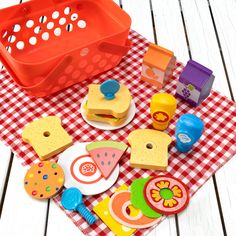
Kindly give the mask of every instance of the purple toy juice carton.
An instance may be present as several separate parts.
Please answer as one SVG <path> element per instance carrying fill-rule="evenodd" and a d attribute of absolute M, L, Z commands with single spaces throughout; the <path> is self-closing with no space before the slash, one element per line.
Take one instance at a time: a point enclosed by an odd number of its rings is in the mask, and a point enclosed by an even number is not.
<path fill-rule="evenodd" d="M 203 100 L 209 96 L 213 83 L 215 77 L 213 74 L 212 70 L 211 70 L 196 62 L 192 60 L 189 60 L 183 71 L 180 76 L 177 85 L 176 96 L 187 101 L 190 104 L 195 107 L 199 105 Z"/>

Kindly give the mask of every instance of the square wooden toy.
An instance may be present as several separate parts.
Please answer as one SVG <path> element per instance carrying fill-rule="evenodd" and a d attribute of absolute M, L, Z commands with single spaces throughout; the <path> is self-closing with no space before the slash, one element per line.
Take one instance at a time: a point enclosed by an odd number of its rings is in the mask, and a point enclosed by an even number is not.
<path fill-rule="evenodd" d="M 187 63 L 180 76 L 177 85 L 176 96 L 187 101 L 189 104 L 195 107 L 199 105 L 203 100 L 209 96 L 214 80 L 214 76 L 212 70 L 209 69 L 193 60 L 189 60 Z"/>
<path fill-rule="evenodd" d="M 142 80 L 152 84 L 158 87 L 158 88 L 162 88 L 168 79 L 172 76 L 176 61 L 176 59 L 172 51 L 170 51 L 164 48 L 151 43 L 150 42 L 149 48 L 144 57 L 143 62 L 142 72 L 141 76 Z"/>

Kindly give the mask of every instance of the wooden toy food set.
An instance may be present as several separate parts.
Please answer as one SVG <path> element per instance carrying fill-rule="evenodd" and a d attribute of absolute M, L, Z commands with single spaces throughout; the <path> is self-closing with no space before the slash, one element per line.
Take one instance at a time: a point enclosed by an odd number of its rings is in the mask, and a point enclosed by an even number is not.
<path fill-rule="evenodd" d="M 1 22 L 0 31 L 0 59 L 17 84 L 25 90 L 30 95 L 41 97 L 49 95 L 86 79 L 94 76 L 110 69 L 117 65 L 130 48 L 130 42 L 128 39 L 128 35 L 131 23 L 130 17 L 112 1 L 102 0 L 97 1 L 85 0 L 49 0 L 45 1 L 37 0 L 31 0 L 31 1 L 0 10 L 0 18 L 5 20 Z"/>
<path fill-rule="evenodd" d="M 24 185 L 29 194 L 40 199 L 51 197 L 60 191 L 63 181 L 67 190 L 53 199 L 69 211 L 73 210 L 74 214 L 67 214 L 85 235 L 109 234 L 109 230 L 104 223 L 117 235 L 130 235 L 134 233 L 141 234 L 149 232 L 151 226 L 156 225 L 162 221 L 166 215 L 179 213 L 187 207 L 189 199 L 206 180 L 235 154 L 235 143 L 236 135 L 233 131 L 236 126 L 236 121 L 227 118 L 236 116 L 236 105 L 215 91 L 196 108 L 187 107 L 185 102 L 167 95 L 173 94 L 177 79 L 183 68 L 181 64 L 177 63 L 174 71 L 173 78 L 165 80 L 164 95 L 157 92 L 156 87 L 151 85 L 149 81 L 142 81 L 140 77 L 142 69 L 142 61 L 149 44 L 143 37 L 132 31 L 129 36 L 133 46 L 122 62 L 115 68 L 91 81 L 93 85 L 99 85 L 100 95 L 108 101 L 114 100 L 119 92 L 116 82 L 111 92 L 107 90 L 107 84 L 101 87 L 101 83 L 109 78 L 116 79 L 122 88 L 122 84 L 127 87 L 135 100 L 137 108 L 134 120 L 124 127 L 115 131 L 105 131 L 93 128 L 84 121 L 78 110 L 80 103 L 88 94 L 88 84 L 86 80 L 55 95 L 44 99 L 29 97 L 6 76 L 0 92 L 1 96 L 9 109 L 1 106 L 0 121 L 5 130 L 0 133 L 0 137 L 9 144 L 26 165 L 36 164 L 27 172 Z M 33 142 L 29 139 L 25 139 L 30 145 L 20 140 L 19 132 L 14 132 L 16 126 L 20 130 L 27 129 L 27 123 L 34 124 L 35 120 L 47 114 L 52 117 L 52 113 L 60 117 L 62 124 L 57 121 L 56 132 L 60 132 L 66 141 L 55 147 L 56 152 L 60 152 L 58 163 L 50 161 L 38 162 L 38 156 L 45 158 L 52 155 L 53 151 L 48 151 L 42 156 L 34 144 L 35 139 L 40 140 L 50 138 L 55 129 L 50 130 L 50 135 L 44 132 L 54 127 L 53 125 L 38 126 L 35 132 L 39 131 L 39 135 L 34 136 Z M 108 46 L 111 55 L 104 53 L 105 57 L 112 59 L 113 53 L 122 51 L 122 47 L 113 46 Z M 207 131 L 202 133 L 203 127 L 199 120 L 188 116 L 182 116 L 187 112 L 192 115 L 196 112 L 203 122 Z M 90 13 L 94 11 L 93 4 L 101 10 L 101 4 L 83 0 L 81 3 L 88 3 Z M 224 144 L 214 137 L 221 137 L 224 132 Z M 65 7 L 66 1 L 62 3 L 58 0 L 56 5 Z M 177 137 L 176 148 L 170 142 Z M 54 166 L 63 168 L 63 172 L 56 171 Z M 43 148 L 47 149 L 49 142 L 42 143 Z M 157 115 L 157 120 L 153 130 L 152 123 Z M 126 153 L 127 142 L 132 146 Z M 64 151 L 64 143 L 71 145 Z M 182 150 L 177 144 L 181 142 L 184 147 Z M 83 55 L 91 52 L 89 47 L 89 51 L 83 50 Z M 105 1 L 109 6 L 114 6 L 110 1 Z M 71 78 L 74 72 L 70 72 L 67 76 Z M 209 147 L 207 140 L 211 140 L 212 145 Z M 226 118 L 229 125 L 223 125 Z M 127 34 L 122 45 L 124 46 L 127 38 Z M 104 18 L 108 17 L 104 9 Z M 87 20 L 87 27 L 92 22 Z M 97 216 L 91 212 L 92 207 Z M 58 9 L 59 15 L 64 12 Z M 209 121 L 209 113 L 213 119 Z M 160 120 L 164 120 L 164 124 L 160 124 Z M 60 177 L 60 185 L 56 183 Z M 121 19 L 124 12 L 120 12 L 120 15 Z M 167 119 L 163 113 L 169 115 Z M 84 14 L 77 16 L 82 18 Z M 8 98 L 14 95 L 14 99 Z M 174 176 L 180 176 L 177 180 Z M 74 2 L 75 6 L 80 3 Z M 104 59 L 100 58 L 98 63 Z M 11 109 L 15 111 L 13 115 Z M 156 112 L 160 113 L 153 116 Z"/>

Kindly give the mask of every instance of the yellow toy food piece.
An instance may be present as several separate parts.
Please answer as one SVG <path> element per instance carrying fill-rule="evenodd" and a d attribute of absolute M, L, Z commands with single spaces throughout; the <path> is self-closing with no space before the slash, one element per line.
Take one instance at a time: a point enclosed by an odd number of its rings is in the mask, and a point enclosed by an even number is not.
<path fill-rule="evenodd" d="M 122 124 L 126 121 L 128 113 L 132 99 L 132 97 L 129 90 L 124 84 L 120 84 L 120 90 L 115 94 L 115 98 L 111 100 L 109 100 L 105 99 L 104 95 L 100 90 L 100 85 L 98 84 L 90 84 L 89 87 L 88 98 L 87 102 L 85 106 L 85 114 L 88 120 L 96 121 L 101 122 L 107 123 L 113 126 L 118 126 Z"/>
<path fill-rule="evenodd" d="M 135 168 L 151 169 L 156 170 L 165 171 L 168 165 L 168 146 L 171 142 L 171 137 L 167 134 L 163 132 L 150 129 L 139 129 L 131 132 L 128 136 L 128 141 L 131 146 L 131 150 L 130 165 Z"/>
<path fill-rule="evenodd" d="M 93 210 L 101 219 L 110 229 L 115 235 L 120 236 L 128 236 L 133 234 L 136 230 L 137 229 L 130 228 L 120 224 L 111 217 L 108 207 L 110 199 L 110 197 L 107 197 L 104 199 L 96 205 L 93 209 Z M 128 190 L 128 188 L 126 185 L 122 185 L 114 192 L 116 192 L 124 190 Z M 130 207 L 130 210 L 131 214 L 135 214 L 135 210 L 134 212 Z"/>
<path fill-rule="evenodd" d="M 169 123 L 175 112 L 176 111 L 177 103 L 176 99 L 171 94 L 163 93 L 158 93 L 153 95 L 151 100 L 150 107 L 151 114 L 153 123 L 153 128 L 159 130 L 164 130 L 168 127 Z"/>
<path fill-rule="evenodd" d="M 61 125 L 61 121 L 59 117 L 55 116 L 48 116 L 35 120 L 30 123 L 23 129 L 22 136 L 23 141 L 30 144 L 38 155 L 41 160 L 45 160 L 59 153 L 67 148 L 73 144 L 72 139 L 63 128 Z"/>

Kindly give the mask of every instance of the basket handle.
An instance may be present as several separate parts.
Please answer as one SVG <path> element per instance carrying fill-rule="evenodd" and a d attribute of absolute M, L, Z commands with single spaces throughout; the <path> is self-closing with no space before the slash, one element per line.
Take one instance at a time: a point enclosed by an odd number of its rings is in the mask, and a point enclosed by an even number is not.
<path fill-rule="evenodd" d="M 100 43 L 98 47 L 101 51 L 109 53 L 123 56 L 123 55 L 127 54 L 127 53 L 129 50 L 132 44 L 130 40 L 128 39 L 127 39 L 125 44 L 124 46 L 111 43 L 107 42 L 104 42 Z"/>
<path fill-rule="evenodd" d="M 1 51 L 0 53 L 0 60 L 10 75 L 14 80 L 17 84 L 20 84 L 18 77 L 16 75 L 9 65 L 8 63 L 2 55 Z M 2 47 L 1 43 L 0 45 L 0 49 Z"/>
<path fill-rule="evenodd" d="M 72 59 L 72 57 L 67 55 L 68 56 L 63 57 L 57 64 L 48 74 L 45 78 L 41 80 L 37 83 L 32 86 L 22 86 L 21 84 L 21 87 L 27 90 L 29 89 L 32 90 L 36 90 L 41 87 L 47 86 L 49 83 L 50 81 L 50 85 L 54 83 L 55 78 L 58 78 L 59 74 L 71 63 Z"/>
<path fill-rule="evenodd" d="M 17 76 L 11 68 L 10 66 L 4 58 L 0 52 L 0 62 L 1 60 L 3 64 L 17 85 L 22 88 L 29 92 L 29 91 L 33 92 L 38 90 L 38 89 L 47 85 L 49 84 L 47 83 L 53 84 L 54 77 L 55 78 L 57 78 L 60 73 L 71 63 L 72 59 L 72 57 L 71 56 L 67 56 L 63 57 L 51 71 L 47 76 L 47 77 L 41 80 L 39 76 L 39 82 L 31 86 L 24 86 L 20 81 Z"/>

